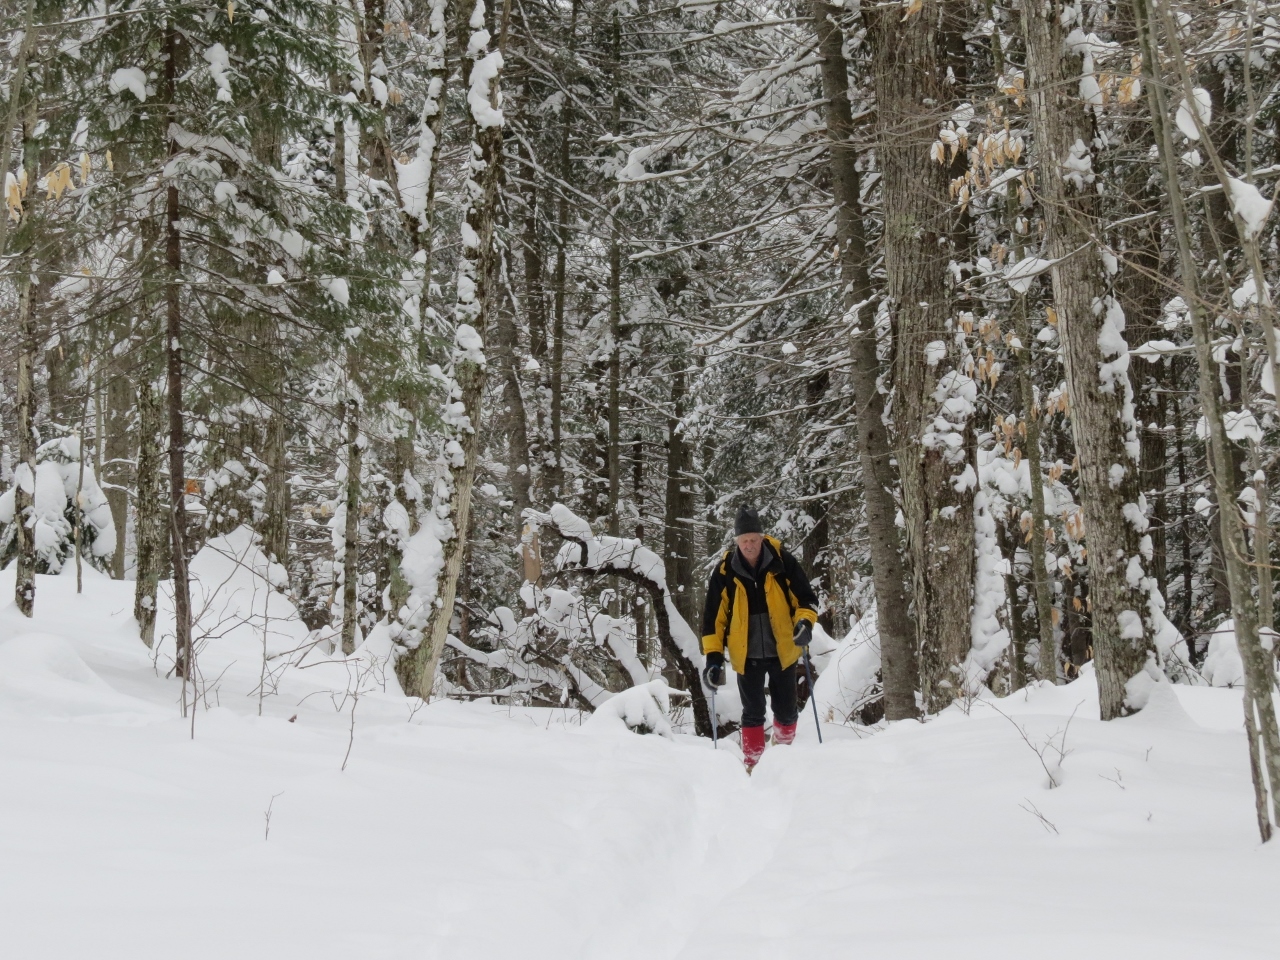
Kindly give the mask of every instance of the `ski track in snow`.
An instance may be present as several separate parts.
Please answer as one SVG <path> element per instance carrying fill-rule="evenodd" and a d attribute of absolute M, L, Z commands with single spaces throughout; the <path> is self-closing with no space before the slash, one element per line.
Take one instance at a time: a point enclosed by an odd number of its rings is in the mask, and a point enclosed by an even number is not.
<path fill-rule="evenodd" d="M 361 696 L 348 769 L 340 769 L 350 733 L 350 704 L 334 709 L 351 673 L 340 659 L 290 671 L 257 717 L 261 638 L 245 627 L 209 643 L 200 661 L 206 677 L 222 676 L 190 739 L 177 709 L 178 681 L 158 676 L 131 623 L 132 588 L 87 570 L 85 595 L 76 597 L 74 575 L 38 578 L 35 621 L 0 607 L 0 945 L 6 958 L 185 958 L 569 958 L 620 960 L 876 957 L 1021 958 L 1274 958 L 1280 854 L 1257 843 L 1238 695 L 1229 689 L 1177 688 L 1136 718 L 1101 725 L 1087 681 L 953 710 L 928 724 L 902 723 L 874 736 L 829 723 L 820 747 L 807 712 L 795 747 L 770 749 L 752 779 L 742 773 L 736 746 L 577 728 L 572 713 L 439 701 L 415 713 L 394 688 Z M 1061 734 L 1074 710 L 1056 790 L 1014 723 L 1036 744 Z M 13 571 L 5 571 L 0 590 L 12 596 Z"/>

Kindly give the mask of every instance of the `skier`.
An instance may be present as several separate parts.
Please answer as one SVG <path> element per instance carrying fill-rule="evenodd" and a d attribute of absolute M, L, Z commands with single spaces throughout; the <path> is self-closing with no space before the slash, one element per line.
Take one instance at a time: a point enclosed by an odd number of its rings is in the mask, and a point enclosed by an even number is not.
<path fill-rule="evenodd" d="M 817 617 L 817 601 L 807 577 L 797 560 L 773 537 L 764 535 L 757 510 L 744 505 L 737 515 L 734 531 L 736 546 L 726 552 L 708 580 L 701 644 L 707 661 L 702 678 L 710 688 L 725 685 L 725 648 L 736 674 L 743 707 L 741 726 L 743 754 L 748 773 L 757 764 L 765 748 L 765 678 L 768 683 L 775 744 L 790 744 L 794 739 L 798 720 L 796 664 L 810 642 Z"/>

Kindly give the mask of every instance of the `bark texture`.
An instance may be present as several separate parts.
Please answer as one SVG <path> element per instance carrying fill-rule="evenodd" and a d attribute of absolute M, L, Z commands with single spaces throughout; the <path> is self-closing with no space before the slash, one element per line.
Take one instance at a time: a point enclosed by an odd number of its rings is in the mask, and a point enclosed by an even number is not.
<path fill-rule="evenodd" d="M 20 613 L 29 618 L 34 614 L 36 558 L 33 527 L 27 525 L 34 506 L 34 489 L 36 465 L 36 449 L 33 427 L 35 407 L 34 372 L 36 353 L 36 333 L 31 306 L 31 264 L 29 258 L 24 257 L 18 261 L 19 279 L 19 298 L 18 307 L 19 343 L 16 411 L 19 436 L 19 464 L 27 470 L 26 484 L 18 483 L 15 488 L 15 512 L 17 547 L 15 593 L 15 603 Z"/>
<path fill-rule="evenodd" d="M 169 518 L 170 552 L 174 594 L 176 669 L 184 679 L 192 679 L 192 615 L 186 547 L 187 531 L 185 457 L 186 440 L 183 407 L 183 371 L 181 287 L 181 247 L 179 191 L 177 185 L 171 184 L 166 191 L 166 263 L 168 275 L 165 287 L 166 327 L 166 361 L 170 511 Z M 166 69 L 172 107 L 176 70 L 177 32 L 171 27 L 167 44 L 171 54 Z M 178 152 L 178 143 L 171 141 L 171 156 Z"/>
<path fill-rule="evenodd" d="M 914 13 L 893 5 L 870 13 L 877 105 L 877 155 L 881 167 L 887 307 L 895 337 L 894 421 L 907 551 L 910 563 L 921 690 L 929 713 L 945 708 L 961 690 L 960 664 L 970 648 L 975 539 L 972 486 L 964 480 L 972 434 L 968 421 L 971 383 L 961 370 L 963 338 L 949 301 L 947 270 L 952 243 L 948 169 L 929 158 L 938 122 L 954 94 L 947 82 L 945 17 L 962 15 L 961 4 L 946 0 L 925 0 Z"/>
<path fill-rule="evenodd" d="M 854 129 L 842 33 L 826 0 L 811 0 L 811 13 L 820 55 L 832 186 L 837 206 L 837 230 L 851 358 L 850 373 L 856 404 L 857 439 L 876 599 L 877 622 L 881 645 L 885 714 L 891 721 L 919 715 L 915 697 L 918 675 L 914 629 L 910 621 L 905 568 L 897 526 L 893 492 L 898 482 L 889 435 L 884 422 L 885 397 L 880 387 L 881 370 L 874 319 L 873 295 L 861 200 L 862 182 L 853 141 Z"/>
<path fill-rule="evenodd" d="M 138 385 L 137 392 L 139 443 L 138 450 L 137 483 L 135 587 L 134 615 L 139 625 L 140 637 L 148 647 L 153 646 L 158 586 L 167 566 L 166 538 L 167 530 L 165 502 L 161 478 L 162 451 L 159 441 L 163 420 L 162 395 L 153 382 L 143 379 Z"/>
<path fill-rule="evenodd" d="M 360 405 L 357 399 L 348 399 L 344 404 L 346 431 L 345 521 L 343 535 L 343 618 L 341 628 L 341 647 L 345 654 L 352 654 L 355 648 L 359 607 L 358 597 L 359 575 L 359 520 L 361 501 L 362 456 L 360 430 Z"/>
<path fill-rule="evenodd" d="M 440 577 L 436 601 L 420 644 L 397 661 L 397 672 L 407 693 L 429 699 L 440 657 L 448 638 L 468 538 L 472 492 L 478 459 L 482 401 L 487 378 L 487 361 L 483 354 L 489 323 L 495 308 L 497 283 L 493 237 L 502 154 L 502 125 L 481 123 L 473 109 L 468 178 L 463 188 L 467 199 L 458 285 L 457 322 L 453 359 L 454 400 L 460 401 L 463 416 L 457 423 L 448 449 L 450 490 L 446 511 L 453 525 L 453 535 L 444 546 L 444 569 Z M 496 109 L 499 99 L 500 67 L 489 86 L 491 108 Z M 504 5 L 500 47 L 504 40 L 509 3 Z M 464 85 L 469 85 L 470 60 L 463 74 Z"/>
<path fill-rule="evenodd" d="M 1099 202 L 1091 171 L 1093 134 L 1085 103 L 1076 95 L 1082 60 L 1064 52 L 1063 4 L 1026 0 L 1022 12 L 1028 64 L 1028 86 L 1038 168 L 1036 184 L 1043 210 L 1047 259 L 1053 262 L 1051 277 L 1069 396 L 1072 433 L 1076 447 L 1088 550 L 1093 637 L 1103 720 L 1127 713 L 1125 684 L 1142 669 L 1153 647 L 1148 590 L 1134 578 L 1131 563 L 1143 565 L 1145 527 L 1131 516 L 1140 500 L 1138 440 L 1135 427 L 1126 346 L 1114 343 L 1125 327 L 1119 303 L 1109 298 L 1094 232 Z"/>

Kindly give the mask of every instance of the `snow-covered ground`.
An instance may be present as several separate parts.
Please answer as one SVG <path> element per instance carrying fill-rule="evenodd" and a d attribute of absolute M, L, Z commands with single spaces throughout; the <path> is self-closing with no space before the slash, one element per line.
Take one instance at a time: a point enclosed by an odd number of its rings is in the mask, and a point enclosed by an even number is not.
<path fill-rule="evenodd" d="M 86 572 L 85 593 L 77 597 L 74 576 L 39 577 L 35 621 L 0 606 L 0 957 L 40 960 L 479 958 L 877 958 L 1275 958 L 1280 927 L 1280 853 L 1257 842 L 1238 694 L 1218 688 L 1161 688 L 1146 713 L 1102 725 L 1089 680 L 953 710 L 930 724 L 902 723 L 873 736 L 828 724 L 820 746 L 807 713 L 797 746 L 769 750 L 753 778 L 743 774 L 734 745 L 641 736 L 565 712 L 443 701 L 416 709 L 360 662 L 324 661 L 286 672 L 258 715 L 263 637 L 246 625 L 210 641 L 201 658 L 209 689 L 191 730 L 178 712 L 179 682 L 158 673 L 131 620 L 132 587 Z M 12 571 L 0 575 L 0 596 L 12 596 Z"/>

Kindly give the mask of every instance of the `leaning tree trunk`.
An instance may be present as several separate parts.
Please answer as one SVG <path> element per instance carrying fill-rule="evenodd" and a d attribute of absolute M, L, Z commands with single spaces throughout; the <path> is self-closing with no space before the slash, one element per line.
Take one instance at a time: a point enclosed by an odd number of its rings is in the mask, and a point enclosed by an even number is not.
<path fill-rule="evenodd" d="M 930 159 L 934 124 L 926 118 L 944 116 L 955 95 L 948 83 L 943 17 L 963 13 L 955 0 L 926 0 L 913 12 L 893 4 L 870 13 L 877 105 L 877 154 L 883 175 L 884 251 L 888 308 L 896 335 L 894 412 L 903 514 L 911 573 L 921 689 L 928 712 L 942 710 L 962 691 L 961 664 L 971 647 L 971 608 L 975 561 L 974 488 L 967 452 L 972 444 L 971 414 L 977 386 L 963 373 L 963 341 L 949 299 L 947 269 L 952 240 L 948 168 Z"/>
<path fill-rule="evenodd" d="M 1109 294 L 1092 228 L 1098 217 L 1098 194 L 1093 183 L 1090 121 L 1074 78 L 1093 67 L 1064 52 L 1063 0 L 1048 4 L 1025 0 L 1023 10 L 1035 155 L 1040 169 L 1036 183 L 1043 209 L 1046 257 L 1052 262 L 1052 284 L 1070 403 L 1088 548 L 1093 640 L 1103 720 L 1128 713 L 1126 683 L 1142 670 L 1153 647 L 1152 606 L 1161 603 L 1155 583 L 1144 568 L 1151 560 L 1151 543 L 1140 504 L 1139 451 L 1122 308 Z"/>
<path fill-rule="evenodd" d="M 1179 160 L 1169 127 L 1167 110 L 1156 44 L 1156 31 L 1149 0 L 1131 0 L 1143 58 L 1143 71 L 1157 147 L 1171 207 L 1184 299 L 1189 305 L 1198 364 L 1198 393 L 1208 430 L 1210 476 L 1221 507 L 1218 512 L 1236 639 L 1243 660 L 1246 721 L 1259 829 L 1263 842 L 1270 840 L 1280 819 L 1280 737 L 1275 708 L 1276 683 L 1273 654 L 1261 644 L 1257 604 L 1253 595 L 1243 520 L 1236 506 L 1239 482 L 1231 466 L 1230 442 L 1226 434 L 1213 351 L 1212 332 L 1198 292 L 1199 278 L 1179 176 Z"/>
<path fill-rule="evenodd" d="M 552 527 L 562 539 L 577 544 L 580 549 L 577 561 L 566 564 L 576 570 L 598 576 L 620 577 L 647 591 L 654 612 L 656 629 L 664 658 L 689 692 L 697 736 L 711 737 L 711 713 L 700 675 L 702 664 L 699 638 L 678 609 L 668 581 L 654 579 L 656 557 L 637 541 L 591 538 L 589 527 L 557 503 L 545 514 L 527 510 L 525 519 L 537 527 Z"/>
<path fill-rule="evenodd" d="M 440 513 L 452 522 L 452 535 L 444 546 L 444 569 L 438 581 L 437 596 L 420 644 L 397 661 L 397 671 L 406 694 L 430 698 L 439 658 L 447 641 L 468 537 L 472 490 L 478 458 L 482 400 L 487 376 L 487 361 L 484 353 L 485 337 L 496 296 L 493 233 L 501 159 L 503 114 L 497 109 L 499 82 L 503 61 L 500 48 L 480 57 L 489 34 L 478 26 L 470 44 L 476 59 L 467 64 L 463 84 L 469 88 L 472 133 L 463 196 L 467 198 L 458 271 L 455 339 L 452 359 L 453 385 L 448 401 L 453 412 L 461 404 L 461 416 L 451 413 L 447 422 L 453 434 L 447 446 L 449 496 Z M 484 11 L 480 0 L 476 12 Z"/>
<path fill-rule="evenodd" d="M 844 307 L 850 327 L 851 377 L 855 398 L 859 461 L 861 466 L 881 651 L 885 715 L 890 721 L 918 716 L 915 694 L 918 676 L 914 631 L 911 624 L 900 538 L 895 521 L 897 509 L 893 495 L 897 480 L 889 434 L 884 424 L 885 400 L 879 385 L 881 370 L 871 303 L 873 296 L 861 203 L 862 180 L 858 167 L 842 33 L 833 17 L 833 8 L 824 0 L 811 0 L 813 21 L 818 40 L 826 108 L 829 162 L 835 199 L 842 280 L 845 284 Z"/>

